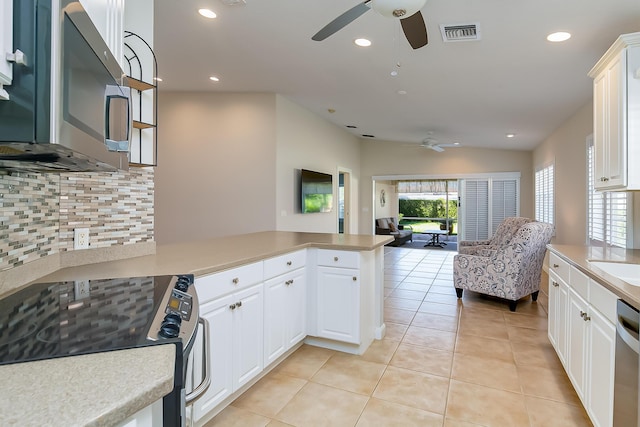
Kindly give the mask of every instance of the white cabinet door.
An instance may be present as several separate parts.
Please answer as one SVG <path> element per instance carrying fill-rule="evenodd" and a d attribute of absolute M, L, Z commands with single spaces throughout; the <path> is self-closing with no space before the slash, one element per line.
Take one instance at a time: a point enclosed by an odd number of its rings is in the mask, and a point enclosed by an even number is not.
<path fill-rule="evenodd" d="M 6 53 L 13 53 L 13 0 L 3 0 L 0 4 L 0 94 L 2 91 L 2 85 L 5 84 L 9 85 L 12 81 L 12 63 L 6 60 Z"/>
<path fill-rule="evenodd" d="M 607 85 L 608 97 L 607 101 L 608 109 L 608 157 L 607 161 L 608 173 L 608 187 L 617 187 L 626 186 L 626 146 L 627 142 L 626 133 L 626 115 L 625 111 L 626 99 L 625 77 L 624 72 L 626 69 L 626 51 L 613 60 L 607 69 Z"/>
<path fill-rule="evenodd" d="M 589 381 L 588 388 L 587 408 L 595 427 L 608 427 L 612 426 L 613 414 L 614 374 L 616 333 L 614 325 L 596 310 L 592 309 L 590 313 L 589 329 L 590 335 L 589 339 L 588 364 L 587 377 Z"/>
<path fill-rule="evenodd" d="M 233 321 L 233 363 L 234 391 L 249 381 L 263 370 L 263 307 L 264 301 L 263 284 L 261 283 L 234 294 L 234 300 L 231 305 L 236 307 L 232 309 Z"/>
<path fill-rule="evenodd" d="M 209 348 L 210 353 L 211 383 L 206 393 L 194 403 L 194 419 L 199 420 L 233 392 L 233 379 L 231 367 L 233 363 L 233 318 L 230 306 L 235 302 L 234 295 L 228 295 L 200 306 L 200 316 L 208 320 L 210 325 Z M 202 366 L 201 351 L 195 349 L 203 344 L 200 340 L 194 347 L 192 352 L 193 360 L 194 378 L 202 378 L 201 366 Z"/>
<path fill-rule="evenodd" d="M 291 281 L 288 286 L 287 303 L 287 309 L 286 311 L 288 320 L 286 324 L 287 328 L 285 337 L 287 341 L 287 349 L 292 347 L 306 337 L 307 333 L 307 290 L 306 275 L 304 270 L 300 270 L 289 279 Z"/>
<path fill-rule="evenodd" d="M 550 270 L 549 279 L 549 295 L 548 332 L 549 338 L 564 366 L 566 364 L 567 348 L 567 332 L 568 292 L 568 286 L 556 275 Z"/>
<path fill-rule="evenodd" d="M 583 298 L 570 288 L 568 303 L 568 344 L 567 371 L 570 378 L 579 397 L 584 401 L 585 393 L 587 361 L 588 353 L 588 332 L 587 330 L 588 322 L 584 320 L 589 308 Z"/>
<path fill-rule="evenodd" d="M 265 367 L 275 360 L 286 351 L 285 335 L 286 321 L 286 317 L 285 312 L 287 308 L 286 296 L 288 290 L 285 277 L 277 277 L 265 282 L 265 300 L 264 343 L 264 362 Z"/>
<path fill-rule="evenodd" d="M 318 267 L 317 288 L 317 333 L 319 337 L 357 344 L 360 342 L 360 294 L 359 271 L 354 269 L 326 267 Z"/>
<path fill-rule="evenodd" d="M 271 363 L 306 336 L 306 291 L 305 270 L 301 269 L 298 271 L 280 276 L 265 282 L 265 298 L 264 347 L 265 351 L 264 358 L 265 367 Z"/>

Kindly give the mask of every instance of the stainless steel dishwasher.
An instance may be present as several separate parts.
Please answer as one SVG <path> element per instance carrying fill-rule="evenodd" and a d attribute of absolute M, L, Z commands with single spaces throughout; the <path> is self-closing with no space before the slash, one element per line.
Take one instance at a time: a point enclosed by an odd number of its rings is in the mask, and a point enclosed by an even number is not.
<path fill-rule="evenodd" d="M 640 405 L 639 394 L 639 384 L 640 352 L 639 333 L 640 313 L 622 300 L 618 300 L 617 307 L 615 370 L 614 401 L 614 410 L 613 423 L 614 427 L 640 427 L 639 410 Z"/>

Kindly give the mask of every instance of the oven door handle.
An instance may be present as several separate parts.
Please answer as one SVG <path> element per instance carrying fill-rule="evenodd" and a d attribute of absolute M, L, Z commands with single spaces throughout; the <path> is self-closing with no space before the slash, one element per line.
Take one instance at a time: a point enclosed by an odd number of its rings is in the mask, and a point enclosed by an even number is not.
<path fill-rule="evenodd" d="M 616 327 L 617 332 L 620 337 L 627 345 L 631 349 L 638 355 L 640 352 L 640 343 L 637 337 L 638 333 L 638 329 L 632 325 L 632 323 L 627 321 L 627 319 L 619 314 L 618 317 L 618 321 Z"/>
<path fill-rule="evenodd" d="M 203 327 L 203 345 L 202 354 L 203 360 L 202 362 L 203 378 L 202 382 L 192 391 L 186 395 L 185 400 L 187 406 L 194 402 L 204 394 L 209 387 L 211 382 L 210 367 L 209 340 L 209 322 L 201 316 L 198 321 Z"/>

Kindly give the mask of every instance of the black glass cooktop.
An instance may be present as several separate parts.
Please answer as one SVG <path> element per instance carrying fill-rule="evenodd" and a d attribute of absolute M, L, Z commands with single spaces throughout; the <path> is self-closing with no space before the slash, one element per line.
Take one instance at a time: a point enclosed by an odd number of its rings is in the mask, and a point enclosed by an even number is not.
<path fill-rule="evenodd" d="M 4 364 L 135 347 L 153 344 L 147 337 L 153 319 L 171 282 L 172 276 L 147 277 L 36 284 L 0 300 L 0 364 Z"/>

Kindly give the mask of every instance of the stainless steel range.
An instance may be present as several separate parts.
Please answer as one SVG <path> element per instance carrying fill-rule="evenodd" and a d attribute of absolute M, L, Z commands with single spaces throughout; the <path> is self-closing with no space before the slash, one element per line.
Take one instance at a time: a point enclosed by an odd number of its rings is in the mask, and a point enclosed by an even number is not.
<path fill-rule="evenodd" d="M 121 279 L 89 280 L 35 284 L 0 300 L 0 364 L 18 363 L 53 358 L 163 344 L 172 344 L 176 346 L 176 372 L 173 391 L 163 399 L 164 426 L 178 426 L 186 424 L 185 409 L 186 402 L 192 402 L 208 388 L 208 368 L 204 366 L 205 377 L 200 385 L 187 396 L 184 388 L 188 355 L 193 345 L 199 326 L 204 327 L 203 336 L 208 339 L 208 327 L 206 320 L 199 318 L 198 300 L 192 275 L 152 276 Z"/>

